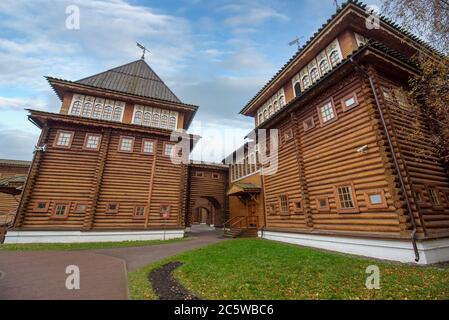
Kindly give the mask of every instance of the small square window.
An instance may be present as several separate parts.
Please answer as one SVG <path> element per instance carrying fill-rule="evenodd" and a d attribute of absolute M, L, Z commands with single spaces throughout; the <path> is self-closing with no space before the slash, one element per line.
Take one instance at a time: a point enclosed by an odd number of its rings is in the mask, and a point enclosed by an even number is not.
<path fill-rule="evenodd" d="M 155 144 L 153 140 L 142 139 L 142 153 L 149 154 L 153 154 L 154 152 L 154 144 Z"/>
<path fill-rule="evenodd" d="M 204 173 L 202 172 L 196 172 L 195 175 L 197 177 L 204 177 Z"/>
<path fill-rule="evenodd" d="M 86 213 L 87 209 L 87 204 L 85 203 L 79 203 L 75 204 L 75 205 L 73 213 L 78 213 L 78 214 L 82 213 Z"/>
<path fill-rule="evenodd" d="M 213 179 L 220 179 L 220 174 L 216 173 L 213 173 L 212 176 Z"/>
<path fill-rule="evenodd" d="M 330 209 L 329 205 L 329 201 L 327 197 L 321 197 L 323 198 L 319 198 L 315 201 L 317 201 L 317 205 L 318 211 L 329 211 Z"/>
<path fill-rule="evenodd" d="M 36 201 L 34 204 L 33 208 L 33 212 L 45 213 L 48 212 L 49 206 L 49 202 L 47 201 Z"/>
<path fill-rule="evenodd" d="M 286 130 L 283 136 L 284 140 L 283 138 L 284 143 L 288 142 L 293 139 L 293 130 L 291 129 L 287 129 L 289 130 Z"/>
<path fill-rule="evenodd" d="M 435 206 L 439 206 L 440 204 L 439 196 L 438 195 L 438 191 L 434 188 L 429 188 L 428 191 L 431 204 Z"/>
<path fill-rule="evenodd" d="M 174 155 L 175 147 L 175 145 L 173 144 L 165 144 L 164 153 L 165 156 L 170 156 L 170 157 Z"/>
<path fill-rule="evenodd" d="M 314 128 L 315 126 L 314 118 L 312 117 L 311 117 L 307 119 L 303 122 L 304 131 L 308 131 Z"/>
<path fill-rule="evenodd" d="M 59 130 L 56 135 L 55 141 L 54 142 L 54 146 L 62 148 L 70 148 L 73 140 L 74 132 L 70 131 L 65 131 Z"/>
<path fill-rule="evenodd" d="M 318 108 L 319 115 L 320 119 L 322 125 L 336 119 L 336 114 L 335 109 L 333 103 L 333 101 L 332 100 L 319 107 Z"/>
<path fill-rule="evenodd" d="M 68 215 L 70 207 L 70 203 L 55 203 L 53 210 L 53 217 L 56 218 L 66 218 Z"/>
<path fill-rule="evenodd" d="M 138 218 L 142 218 L 145 217 L 146 211 L 146 206 L 140 205 L 139 206 L 135 206 L 134 211 L 134 216 Z"/>
<path fill-rule="evenodd" d="M 117 203 L 108 203 L 106 207 L 106 213 L 109 214 L 113 214 L 118 213 L 119 209 L 119 204 Z"/>
<path fill-rule="evenodd" d="M 166 219 L 170 217 L 170 213 L 171 207 L 170 205 L 161 205 L 160 208 L 160 213 L 162 217 Z"/>
<path fill-rule="evenodd" d="M 84 143 L 84 149 L 91 150 L 99 150 L 101 141 L 101 135 L 99 134 L 93 134 L 87 133 L 86 136 Z"/>
<path fill-rule="evenodd" d="M 356 93 L 352 93 L 352 94 L 347 96 L 341 100 L 343 111 L 346 111 L 359 105 Z"/>
<path fill-rule="evenodd" d="M 303 209 L 303 205 L 302 200 L 298 200 L 300 201 L 296 201 L 294 202 L 295 208 L 295 212 L 301 212 Z"/>
<path fill-rule="evenodd" d="M 388 207 L 385 196 L 385 192 L 382 190 L 371 190 L 373 191 L 369 191 L 365 192 L 365 197 L 366 207 L 369 209 L 384 209 L 388 208 Z"/>
<path fill-rule="evenodd" d="M 119 151 L 126 152 L 131 152 L 133 151 L 134 143 L 134 138 L 132 137 L 125 137 L 121 136 L 119 142 Z"/>
<path fill-rule="evenodd" d="M 276 213 L 276 205 L 274 204 L 270 204 L 268 207 L 268 214 L 271 215 L 275 215 Z"/>

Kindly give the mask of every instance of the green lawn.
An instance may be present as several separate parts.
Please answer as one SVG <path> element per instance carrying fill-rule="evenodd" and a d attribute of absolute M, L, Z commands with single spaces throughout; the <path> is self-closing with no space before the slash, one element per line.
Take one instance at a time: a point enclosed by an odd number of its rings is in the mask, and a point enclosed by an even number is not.
<path fill-rule="evenodd" d="M 148 274 L 157 267 L 170 261 L 180 261 L 185 264 L 175 271 L 175 276 L 194 294 L 206 299 L 229 299 L 233 300 L 246 299 L 449 299 L 449 268 L 414 266 L 362 258 L 256 239 L 239 239 L 220 243 L 185 253 L 145 267 L 129 274 L 128 280 L 132 299 L 156 299 L 148 280 Z M 377 265 L 380 269 L 380 290 L 368 290 L 365 286 L 366 279 L 369 275 L 364 272 L 369 265 Z"/>
<path fill-rule="evenodd" d="M 127 247 L 134 247 L 154 245 L 176 242 L 187 240 L 190 238 L 183 238 L 179 239 L 175 239 L 162 241 L 163 240 L 137 241 L 111 242 L 76 243 L 50 243 L 22 244 L 0 244 L 0 251 L 36 251 L 59 250 L 75 250 L 98 249 L 116 248 Z"/>

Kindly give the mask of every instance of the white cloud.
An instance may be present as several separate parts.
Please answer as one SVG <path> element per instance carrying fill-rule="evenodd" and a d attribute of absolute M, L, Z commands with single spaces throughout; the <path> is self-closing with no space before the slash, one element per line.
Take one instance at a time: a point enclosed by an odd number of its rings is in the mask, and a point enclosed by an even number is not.
<path fill-rule="evenodd" d="M 232 12 L 231 16 L 225 19 L 225 24 L 229 26 L 236 27 L 247 25 L 252 26 L 258 25 L 270 20 L 288 21 L 289 17 L 268 6 L 264 6 L 253 3 L 237 5 L 236 4 L 223 7 L 223 10 Z"/>
<path fill-rule="evenodd" d="M 35 109 L 45 110 L 47 109 L 47 105 L 45 102 L 38 99 L 24 98 L 12 98 L 4 97 L 0 96 L 0 111 L 11 110 Z"/>

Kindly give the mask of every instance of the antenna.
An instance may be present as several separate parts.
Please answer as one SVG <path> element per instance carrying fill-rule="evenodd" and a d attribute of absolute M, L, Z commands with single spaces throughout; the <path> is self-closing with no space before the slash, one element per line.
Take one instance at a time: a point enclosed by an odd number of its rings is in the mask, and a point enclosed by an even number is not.
<path fill-rule="evenodd" d="M 334 0 L 334 6 L 335 4 L 337 11 L 340 7 L 338 1 L 339 0 Z"/>
<path fill-rule="evenodd" d="M 142 56 L 141 59 L 144 60 L 145 58 L 145 54 L 146 52 L 150 52 L 150 51 L 146 49 L 146 47 L 137 42 L 136 41 L 137 46 L 141 49 L 143 50 Z"/>
<path fill-rule="evenodd" d="M 300 39 L 304 37 L 298 37 L 298 35 L 295 39 L 290 42 L 289 41 L 289 46 L 292 46 L 296 44 L 298 48 L 299 51 L 300 49 Z"/>

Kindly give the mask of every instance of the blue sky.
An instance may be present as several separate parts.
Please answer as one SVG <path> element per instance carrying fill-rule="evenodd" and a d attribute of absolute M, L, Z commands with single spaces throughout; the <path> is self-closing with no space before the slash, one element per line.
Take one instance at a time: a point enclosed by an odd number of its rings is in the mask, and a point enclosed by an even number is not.
<path fill-rule="evenodd" d="M 335 12 L 334 0 L 281 0 L 277 1 L 253 0 L 169 0 L 159 1 L 125 0 L 1 0 L 0 5 L 0 158 L 30 159 L 40 131 L 28 121 L 24 108 L 39 109 L 55 112 L 59 110 L 60 102 L 43 77 L 48 75 L 69 80 L 76 80 L 111 68 L 138 59 L 141 53 L 135 45 L 136 41 L 145 44 L 152 52 L 146 60 L 183 102 L 199 105 L 200 109 L 191 130 L 204 137 L 196 156 L 208 161 L 217 161 L 241 143 L 243 136 L 252 129 L 252 119 L 237 115 L 240 109 L 296 51 L 296 47 L 291 47 L 287 44 L 298 35 L 303 43 Z M 68 30 L 65 26 L 67 5 L 77 5 L 80 10 L 80 30 Z M 367 4 L 378 4 L 377 0 Z"/>

